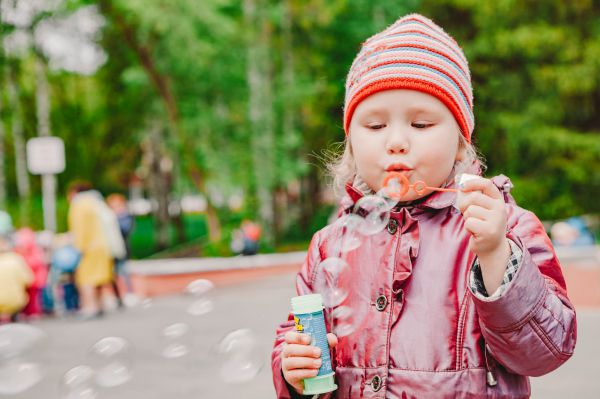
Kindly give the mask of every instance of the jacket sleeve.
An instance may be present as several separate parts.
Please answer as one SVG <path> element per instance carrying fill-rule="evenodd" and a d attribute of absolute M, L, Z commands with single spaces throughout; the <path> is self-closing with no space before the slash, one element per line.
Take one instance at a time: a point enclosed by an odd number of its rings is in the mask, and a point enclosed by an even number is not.
<path fill-rule="evenodd" d="M 551 372 L 570 358 L 573 353 L 576 341 L 576 317 L 574 308 L 567 295 L 566 286 L 559 263 L 550 240 L 538 218 L 532 213 L 513 204 L 507 204 L 509 216 L 508 221 L 507 237 L 522 249 L 523 255 L 516 275 L 499 298 L 491 301 L 483 301 L 471 293 L 479 318 L 480 325 L 489 351 L 496 360 L 511 372 L 522 375 L 538 376 Z"/>
<path fill-rule="evenodd" d="M 287 383 L 283 377 L 281 365 L 281 352 L 285 344 L 284 337 L 287 332 L 293 330 L 294 326 L 293 315 L 290 313 L 286 322 L 280 324 L 276 331 L 276 337 L 272 354 L 272 369 L 274 385 L 276 393 L 278 399 L 286 399 L 313 398 L 313 396 L 305 396 L 297 394 Z M 320 253 L 319 232 L 313 236 L 308 251 L 307 256 L 296 278 L 296 290 L 298 295 L 303 295 L 312 293 L 313 274 L 316 266 L 321 262 L 322 258 Z M 318 399 L 323 399 L 332 398 L 331 394 L 325 395 L 318 395 Z"/>

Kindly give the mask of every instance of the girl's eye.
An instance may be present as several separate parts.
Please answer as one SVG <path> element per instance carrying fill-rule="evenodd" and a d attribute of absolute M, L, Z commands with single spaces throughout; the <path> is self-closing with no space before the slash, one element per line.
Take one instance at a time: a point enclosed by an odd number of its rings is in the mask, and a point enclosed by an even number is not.
<path fill-rule="evenodd" d="M 386 125 L 382 123 L 374 123 L 367 125 L 367 127 L 372 130 L 378 130 L 382 129 L 386 127 Z"/>
<path fill-rule="evenodd" d="M 420 122 L 414 122 L 410 125 L 413 127 L 417 129 L 425 129 L 432 126 L 434 125 L 432 123 Z"/>

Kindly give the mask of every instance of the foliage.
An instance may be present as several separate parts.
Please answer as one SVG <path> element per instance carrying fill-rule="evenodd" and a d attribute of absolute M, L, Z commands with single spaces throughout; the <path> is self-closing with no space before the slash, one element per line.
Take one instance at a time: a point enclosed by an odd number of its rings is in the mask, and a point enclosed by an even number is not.
<path fill-rule="evenodd" d="M 248 49 L 257 44 L 247 39 L 267 33 L 263 83 L 273 96 L 263 107 L 271 111 L 275 140 L 271 147 L 274 207 L 278 207 L 278 240 L 305 241 L 330 212 L 332 205 L 319 204 L 315 197 L 327 184 L 322 168 L 312 157 L 344 138 L 341 122 L 345 75 L 362 41 L 408 12 L 420 12 L 434 19 L 461 43 L 470 62 L 475 96 L 476 129 L 474 139 L 488 160 L 490 174 L 504 173 L 513 179 L 517 201 L 543 218 L 555 219 L 575 214 L 600 211 L 600 137 L 600 8 L 596 2 L 525 1 L 423 0 L 374 2 L 366 0 L 252 0 L 261 15 L 256 25 L 248 26 L 243 9 L 249 0 L 69 0 L 55 13 L 64 15 L 95 4 L 106 22 L 98 39 L 109 59 L 94 75 L 84 76 L 60 70 L 49 70 L 52 133 L 67 142 L 67 170 L 59 176 L 59 192 L 63 194 L 69 181 L 81 178 L 92 181 L 104 192 L 125 192 L 133 176 L 146 178 L 143 171 L 143 144 L 157 125 L 160 129 L 161 149 L 174 162 L 172 198 L 200 191 L 215 206 L 224 226 L 222 244 L 227 241 L 230 230 L 239 224 L 239 217 L 259 218 L 256 188 L 261 182 L 254 172 L 257 158 L 252 140 L 268 128 L 251 124 L 249 113 Z M 36 135 L 34 52 L 20 56 L 1 59 L 16 72 L 26 138 Z M 11 210 L 19 217 L 14 164 L 15 156 L 10 128 L 14 117 L 6 107 L 0 115 L 6 129 L 6 175 Z M 228 197 L 241 192 L 244 196 L 243 209 L 232 212 L 226 205 Z M 31 179 L 34 196 L 40 195 L 40 179 Z M 33 199 L 29 213 L 40 214 L 39 201 Z M 2 23 L 1 37 L 9 35 L 14 27 Z M 41 217 L 34 216 L 29 222 L 40 228 Z M 4 86 L 0 84 L 0 96 L 6 98 Z"/>

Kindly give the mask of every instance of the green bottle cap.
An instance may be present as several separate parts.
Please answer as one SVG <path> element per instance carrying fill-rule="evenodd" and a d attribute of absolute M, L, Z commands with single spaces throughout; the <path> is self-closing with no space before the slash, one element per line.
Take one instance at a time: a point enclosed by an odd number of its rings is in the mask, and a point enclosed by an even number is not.
<path fill-rule="evenodd" d="M 334 383 L 334 372 L 329 374 L 315 377 L 304 379 L 304 388 L 303 395 L 313 395 L 325 393 L 333 391 L 339 387 Z"/>
<path fill-rule="evenodd" d="M 315 312 L 319 312 L 323 310 L 322 297 L 320 294 L 310 294 L 308 295 L 296 296 L 291 299 L 292 313 L 297 314 L 311 313 Z"/>

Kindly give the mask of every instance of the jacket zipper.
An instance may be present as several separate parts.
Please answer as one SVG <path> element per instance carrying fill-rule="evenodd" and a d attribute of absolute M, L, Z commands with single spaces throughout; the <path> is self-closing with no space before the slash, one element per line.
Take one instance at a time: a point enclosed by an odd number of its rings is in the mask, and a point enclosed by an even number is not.
<path fill-rule="evenodd" d="M 458 370 L 462 369 L 462 349 L 464 342 L 464 328 L 466 321 L 466 315 L 469 305 L 468 296 L 468 292 L 466 292 L 461 303 L 460 314 L 459 314 L 457 334 L 456 347 L 456 365 L 455 369 Z"/>
<path fill-rule="evenodd" d="M 491 365 L 493 359 L 491 355 L 488 350 L 487 343 L 486 345 L 484 340 L 484 353 L 486 365 L 486 381 L 488 386 L 493 387 L 497 385 L 497 380 L 495 376 L 494 369 Z"/>

